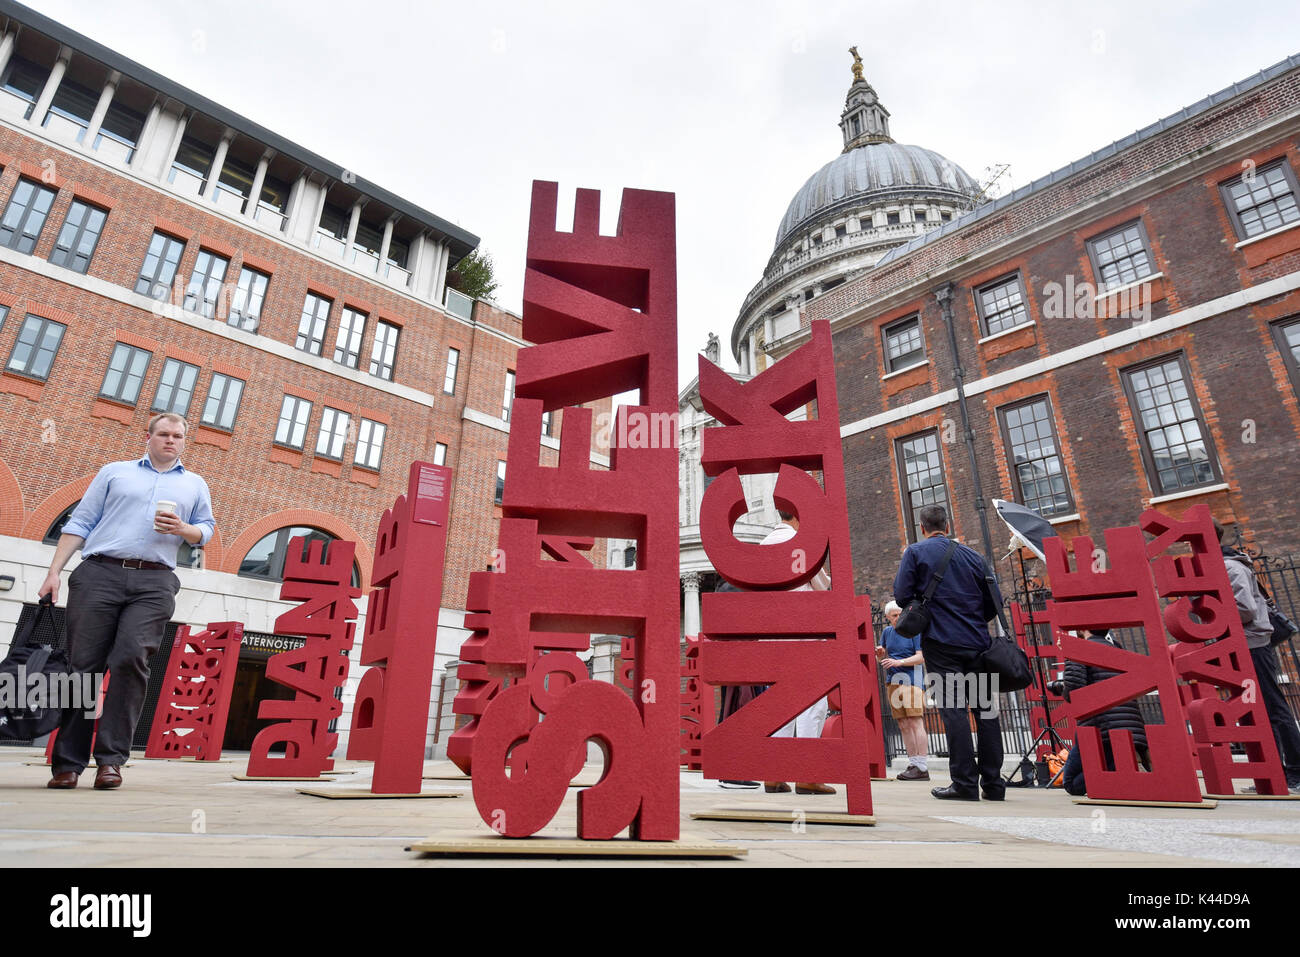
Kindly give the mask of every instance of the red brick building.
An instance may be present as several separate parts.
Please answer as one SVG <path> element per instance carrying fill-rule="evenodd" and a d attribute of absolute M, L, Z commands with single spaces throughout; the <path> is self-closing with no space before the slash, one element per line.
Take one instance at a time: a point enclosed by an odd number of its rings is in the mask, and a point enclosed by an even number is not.
<path fill-rule="evenodd" d="M 1293 463 L 1300 438 L 1300 187 L 1300 60 L 1297 55 L 889 252 L 870 272 L 803 305 L 800 329 L 767 346 L 776 358 L 803 342 L 811 319 L 829 319 L 834 329 L 857 583 L 881 603 L 888 599 L 900 551 L 915 537 L 916 509 L 933 500 L 949 505 L 957 536 L 1001 559 L 1009 535 L 987 505 L 990 498 L 1012 499 L 1040 510 L 1066 539 L 1130 523 L 1150 504 L 1175 513 L 1200 502 L 1270 553 L 1300 552 L 1300 514 Z"/>
<path fill-rule="evenodd" d="M 446 289 L 446 271 L 477 245 L 478 237 L 24 7 L 4 1 L 0 9 L 0 345 L 0 575 L 11 579 L 0 595 L 0 651 L 8 644 L 25 603 L 33 603 L 62 524 L 102 463 L 142 455 L 145 426 L 155 411 L 178 411 L 190 422 L 185 465 L 205 477 L 212 491 L 218 530 L 200 555 L 182 548 L 177 624 L 239 619 L 251 633 L 231 721 L 245 738 L 260 685 L 267 636 L 283 606 L 277 599 L 286 546 L 294 533 L 356 541 L 358 582 L 367 588 L 376 521 L 406 485 L 411 461 L 434 461 L 456 470 L 438 639 L 439 666 L 455 658 L 461 639 L 468 574 L 491 561 L 521 322 L 518 317 Z M 359 670 L 353 668 L 341 731 Z"/>

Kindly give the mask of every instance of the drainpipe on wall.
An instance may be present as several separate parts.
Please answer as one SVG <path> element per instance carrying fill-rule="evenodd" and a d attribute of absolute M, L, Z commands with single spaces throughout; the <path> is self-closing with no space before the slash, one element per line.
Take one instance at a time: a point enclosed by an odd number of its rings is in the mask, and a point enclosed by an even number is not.
<path fill-rule="evenodd" d="M 987 505 L 984 497 L 974 442 L 974 435 L 971 429 L 964 385 L 965 374 L 960 357 L 952 310 L 953 288 L 952 283 L 948 283 L 933 292 L 940 305 L 944 322 L 948 331 L 954 370 L 954 376 L 964 439 L 969 456 L 975 501 L 985 555 L 990 563 L 994 562 L 987 512 Z"/>

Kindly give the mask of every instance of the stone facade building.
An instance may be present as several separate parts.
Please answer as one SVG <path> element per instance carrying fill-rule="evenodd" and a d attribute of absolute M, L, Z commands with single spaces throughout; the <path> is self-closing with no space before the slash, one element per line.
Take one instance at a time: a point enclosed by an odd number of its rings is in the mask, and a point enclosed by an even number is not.
<path fill-rule="evenodd" d="M 775 359 L 801 344 L 811 319 L 829 319 L 834 333 L 856 575 L 878 604 L 888 599 L 900 551 L 916 537 L 916 508 L 932 500 L 949 505 L 957 536 L 1000 560 L 1009 536 L 988 505 L 996 497 L 1024 503 L 1044 514 L 1066 539 L 1131 524 L 1148 505 L 1177 514 L 1200 502 L 1271 554 L 1300 551 L 1300 512 L 1293 466 L 1300 439 L 1300 188 L 1300 57 L 1296 55 L 890 251 L 867 273 L 806 304 L 799 327 L 766 346 Z M 1019 571 L 1004 563 L 1003 580 Z"/>

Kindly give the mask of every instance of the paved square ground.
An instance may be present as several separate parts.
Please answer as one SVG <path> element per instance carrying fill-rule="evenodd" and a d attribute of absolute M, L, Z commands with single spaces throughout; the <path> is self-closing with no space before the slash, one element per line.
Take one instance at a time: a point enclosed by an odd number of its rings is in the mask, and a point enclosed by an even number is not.
<path fill-rule="evenodd" d="M 814 797 L 723 789 L 694 772 L 681 773 L 682 838 L 742 845 L 749 854 L 740 860 L 605 860 L 603 867 L 993 866 L 998 867 L 1219 867 L 1227 865 L 1300 866 L 1300 801 L 1221 801 L 1215 810 L 1077 806 L 1062 790 L 1008 789 L 1006 802 L 939 802 L 928 789 L 949 783 L 941 771 L 928 783 L 874 782 L 875 827 L 803 823 L 798 812 L 847 810 L 843 795 Z M 125 786 L 117 791 L 93 791 L 93 768 L 74 791 L 48 791 L 40 751 L 0 747 L 0 865 L 28 867 L 241 866 L 525 867 L 556 866 L 556 860 L 421 856 L 405 849 L 416 840 L 490 836 L 475 810 L 469 780 L 425 780 L 426 788 L 445 788 L 462 795 L 453 799 L 384 799 L 330 800 L 296 793 L 305 783 L 235 781 L 232 776 L 245 770 L 246 754 L 218 763 L 151 761 L 138 756 L 123 770 Z M 789 823 L 691 821 L 690 813 L 721 806 L 783 809 Z M 576 789 L 571 788 L 563 808 L 543 834 L 573 838 Z M 339 785 L 368 785 L 369 764 L 341 761 Z M 425 774 L 456 773 L 449 762 L 428 762 Z"/>

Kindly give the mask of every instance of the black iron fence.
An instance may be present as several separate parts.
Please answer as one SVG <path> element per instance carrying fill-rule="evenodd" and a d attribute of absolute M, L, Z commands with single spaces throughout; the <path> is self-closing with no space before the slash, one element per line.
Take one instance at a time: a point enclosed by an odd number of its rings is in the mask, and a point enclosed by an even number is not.
<path fill-rule="evenodd" d="M 1300 620 L 1300 556 L 1273 557 L 1250 551 L 1259 580 L 1273 598 L 1278 608 L 1295 620 Z M 1029 702 L 1023 692 L 1000 695 L 1000 714 L 1006 756 L 1028 752 L 1041 729 L 1033 727 Z M 1003 583 L 1009 625 L 1011 601 L 1019 602 L 1031 623 L 1026 629 L 1032 643 L 1042 647 L 1053 642 L 1046 625 L 1032 620 L 1034 614 L 1045 610 L 1051 592 L 1037 580 L 1021 576 L 1016 582 Z M 1275 648 L 1279 667 L 1278 682 L 1294 715 L 1300 715 L 1300 658 L 1293 638 Z M 887 759 L 905 754 L 901 732 L 888 707 L 887 689 L 883 673 L 879 679 Z M 925 718 L 929 755 L 947 756 L 947 747 L 943 725 L 936 710 L 927 707 Z M 1150 647 L 1144 629 L 1125 628 L 1112 631 L 1118 645 L 1146 653 Z M 1146 723 L 1154 725 L 1165 721 L 1156 695 L 1146 695 L 1137 702 Z M 1058 670 L 1047 663 L 1054 658 L 1046 657 L 1033 660 L 1041 684 L 1058 679 Z M 878 637 L 885 624 L 882 607 L 872 604 L 872 625 Z M 1050 719 L 1057 705 L 1049 700 L 1045 704 Z M 1059 732 L 1065 721 L 1053 721 Z"/>

